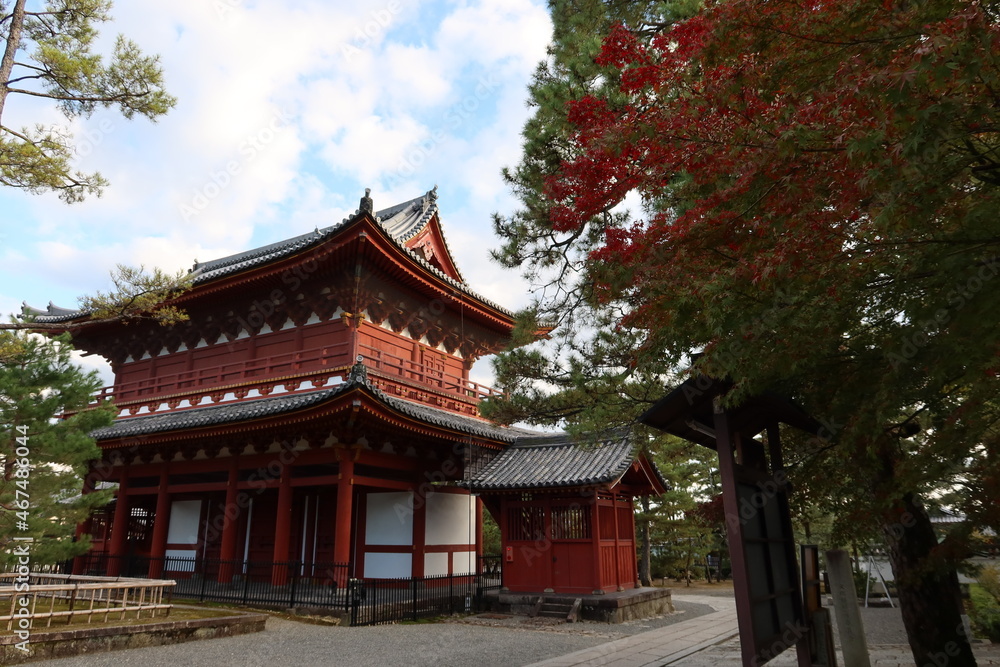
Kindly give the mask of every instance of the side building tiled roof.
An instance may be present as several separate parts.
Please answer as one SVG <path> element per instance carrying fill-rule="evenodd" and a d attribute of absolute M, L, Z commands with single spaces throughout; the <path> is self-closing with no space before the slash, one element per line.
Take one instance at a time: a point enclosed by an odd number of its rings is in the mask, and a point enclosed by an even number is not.
<path fill-rule="evenodd" d="M 436 188 L 421 196 L 374 213 L 375 220 L 399 249 L 424 268 L 457 289 L 506 315 L 513 317 L 512 312 L 472 290 L 464 281 L 456 280 L 428 262 L 424 257 L 405 246 L 405 242 L 419 232 L 435 214 L 439 213 Z M 363 214 L 359 209 L 340 223 L 281 241 L 206 262 L 196 262 L 192 268 L 193 284 L 198 285 L 226 276 L 235 274 L 285 258 L 317 245 L 334 236 Z M 24 303 L 22 307 L 22 316 L 32 317 L 40 323 L 57 323 L 69 321 L 89 313 L 84 311 L 56 307 L 50 303 L 46 310 L 34 308 Z"/>
<path fill-rule="evenodd" d="M 363 365 L 356 364 L 345 382 L 335 387 L 300 393 L 263 398 L 142 416 L 127 417 L 116 420 L 112 425 L 93 431 L 90 435 L 99 441 L 236 423 L 285 414 L 319 405 L 354 388 L 363 388 L 389 407 L 402 414 L 430 425 L 457 431 L 470 435 L 492 439 L 507 443 L 532 432 L 520 429 L 496 426 L 488 422 L 387 395 L 370 383 Z"/>
<path fill-rule="evenodd" d="M 563 434 L 548 436 L 529 436 L 520 438 L 463 484 L 474 490 L 511 490 L 587 486 L 616 482 L 628 470 L 634 459 L 631 438 L 628 431 L 615 431 L 595 436 L 582 441 Z"/>

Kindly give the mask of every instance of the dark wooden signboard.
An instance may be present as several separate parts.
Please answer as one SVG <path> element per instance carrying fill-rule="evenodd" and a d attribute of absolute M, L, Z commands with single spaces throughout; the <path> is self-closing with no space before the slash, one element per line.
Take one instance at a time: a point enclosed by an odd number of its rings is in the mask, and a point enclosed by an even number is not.
<path fill-rule="evenodd" d="M 655 405 L 640 418 L 641 422 L 714 449 L 718 452 L 728 539 L 733 568 L 734 593 L 736 598 L 743 665 L 762 665 L 789 648 L 796 647 L 800 667 L 810 665 L 807 624 L 802 604 L 799 572 L 788 504 L 788 486 L 781 455 L 779 423 L 787 423 L 814 433 L 819 426 L 787 401 L 775 396 L 760 396 L 745 402 L 737 408 L 723 408 L 721 397 L 729 387 L 726 383 L 697 376 L 688 380 Z M 765 443 L 756 438 L 765 433 Z"/>

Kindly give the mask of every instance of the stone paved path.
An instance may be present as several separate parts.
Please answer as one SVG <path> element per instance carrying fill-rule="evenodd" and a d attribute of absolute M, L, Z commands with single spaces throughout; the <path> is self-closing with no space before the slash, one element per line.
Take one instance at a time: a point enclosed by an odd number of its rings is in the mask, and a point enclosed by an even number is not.
<path fill-rule="evenodd" d="M 683 659 L 735 636 L 738 631 L 734 601 L 728 598 L 703 596 L 683 596 L 682 600 L 710 605 L 716 612 L 686 621 L 635 635 L 537 663 L 531 667 L 648 667 L 677 664 Z"/>
<path fill-rule="evenodd" d="M 669 665 L 680 667 L 736 667 L 742 665 L 735 606 L 732 600 L 718 597 L 694 596 L 677 597 L 686 601 L 709 604 L 718 611 L 711 614 L 610 642 L 533 664 L 528 667 L 661 667 Z M 914 663 L 909 647 L 904 645 L 874 645 L 869 648 L 872 667 L 925 667 Z M 1000 665 L 1000 645 L 979 645 L 974 648 L 979 666 Z M 797 663 L 795 651 L 791 649 L 767 663 L 768 667 L 795 667 Z M 944 662 L 932 660 L 929 656 L 926 667 L 943 667 Z M 838 665 L 844 665 L 843 657 L 838 651 Z"/>

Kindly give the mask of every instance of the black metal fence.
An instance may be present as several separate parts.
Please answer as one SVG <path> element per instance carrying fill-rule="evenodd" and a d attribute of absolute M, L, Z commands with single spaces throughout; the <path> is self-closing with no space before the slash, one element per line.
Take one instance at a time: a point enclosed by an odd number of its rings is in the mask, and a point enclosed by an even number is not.
<path fill-rule="evenodd" d="M 486 592 L 500 588 L 502 580 L 500 556 L 479 557 L 477 573 L 394 579 L 360 579 L 351 577 L 352 566 L 344 563 L 272 562 L 185 558 L 153 558 L 137 556 L 109 556 L 105 554 L 87 554 L 74 561 L 67 561 L 58 568 L 61 572 L 100 576 L 148 577 L 172 579 L 177 582 L 172 594 L 176 598 L 271 608 L 306 608 L 327 609 L 344 613 L 352 625 L 372 625 L 424 618 L 447 614 L 476 612 L 483 609 Z"/>

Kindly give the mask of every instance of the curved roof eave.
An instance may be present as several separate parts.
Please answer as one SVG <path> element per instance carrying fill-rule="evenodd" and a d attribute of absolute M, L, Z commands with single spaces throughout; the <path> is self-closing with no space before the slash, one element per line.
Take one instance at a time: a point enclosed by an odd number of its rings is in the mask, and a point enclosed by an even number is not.
<path fill-rule="evenodd" d="M 429 426 L 456 431 L 468 435 L 509 443 L 532 432 L 520 429 L 496 426 L 487 422 L 387 395 L 369 382 L 364 365 L 356 364 L 345 382 L 339 386 L 302 393 L 233 402 L 225 404 L 120 419 L 110 426 L 95 430 L 90 435 L 98 440 L 113 440 L 233 424 L 290 414 L 319 406 L 354 389 L 364 390 L 381 404 L 406 417 Z"/>

